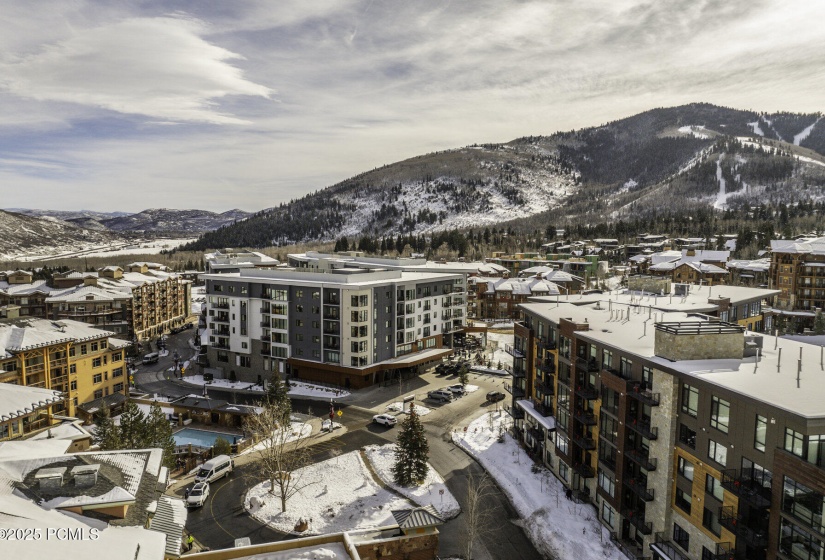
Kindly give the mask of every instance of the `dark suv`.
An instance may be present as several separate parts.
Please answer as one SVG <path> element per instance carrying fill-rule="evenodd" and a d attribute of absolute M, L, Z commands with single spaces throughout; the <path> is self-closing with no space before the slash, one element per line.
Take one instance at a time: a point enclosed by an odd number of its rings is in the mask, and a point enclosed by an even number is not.
<path fill-rule="evenodd" d="M 486 397 L 488 402 L 495 402 L 500 401 L 505 399 L 505 394 L 500 391 L 489 391 Z"/>

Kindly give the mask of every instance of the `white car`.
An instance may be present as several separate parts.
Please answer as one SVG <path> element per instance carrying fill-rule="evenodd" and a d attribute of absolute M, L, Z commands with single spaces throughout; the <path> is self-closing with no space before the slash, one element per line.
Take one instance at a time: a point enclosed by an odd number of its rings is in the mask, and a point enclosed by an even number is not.
<path fill-rule="evenodd" d="M 373 417 L 373 422 L 375 423 L 382 424 L 386 426 L 391 427 L 397 424 L 397 418 L 389 414 L 378 414 Z"/>
<path fill-rule="evenodd" d="M 198 507 L 203 506 L 209 494 L 209 483 L 199 482 L 201 483 L 196 483 L 190 491 L 186 499 L 186 503 L 187 507 Z"/>
<path fill-rule="evenodd" d="M 439 401 L 444 402 L 449 402 L 453 400 L 453 393 L 446 389 L 438 389 L 427 393 L 428 398 Z"/>
<path fill-rule="evenodd" d="M 466 392 L 466 390 L 464 386 L 460 384 L 455 384 L 445 388 L 445 390 L 447 390 L 451 391 L 454 395 L 459 396 L 463 396 Z"/>

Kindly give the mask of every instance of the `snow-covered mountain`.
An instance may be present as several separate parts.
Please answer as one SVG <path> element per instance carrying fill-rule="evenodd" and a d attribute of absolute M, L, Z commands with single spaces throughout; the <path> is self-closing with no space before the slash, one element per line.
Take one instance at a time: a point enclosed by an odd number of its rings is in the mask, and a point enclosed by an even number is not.
<path fill-rule="evenodd" d="M 825 163 L 825 121 L 820 114 L 762 114 L 704 104 L 692 104 L 679 107 L 656 109 L 597 127 L 543 136 L 523 137 L 504 144 L 477 145 L 424 155 L 372 170 L 286 204 L 264 210 L 242 222 L 205 234 L 189 248 L 200 249 L 234 246 L 261 246 L 313 240 L 330 240 L 342 236 L 390 236 L 456 228 L 484 227 L 502 223 L 597 223 L 608 220 L 701 207 L 724 209 L 746 195 L 756 197 L 794 196 L 804 186 L 810 196 L 817 196 L 823 184 L 820 164 Z M 784 195 L 780 186 L 791 189 Z"/>
<path fill-rule="evenodd" d="M 57 248 L 64 247 L 74 249 L 107 243 L 113 240 L 117 236 L 110 232 L 78 227 L 66 221 L 48 217 L 41 218 L 0 210 L 0 260 L 6 257 L 23 253 L 34 254 L 41 252 L 52 252 Z"/>
<path fill-rule="evenodd" d="M 149 232 L 157 234 L 196 234 L 220 228 L 246 218 L 249 214 L 240 210 L 236 209 L 221 213 L 199 210 L 148 209 L 139 213 L 99 220 L 107 228 L 114 231 L 143 232 Z"/>

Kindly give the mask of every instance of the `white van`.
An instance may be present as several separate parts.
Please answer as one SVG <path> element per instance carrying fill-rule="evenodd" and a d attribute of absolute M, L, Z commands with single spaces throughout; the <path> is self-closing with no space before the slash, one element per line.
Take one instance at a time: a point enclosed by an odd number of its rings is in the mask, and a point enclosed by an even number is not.
<path fill-rule="evenodd" d="M 234 469 L 234 462 L 228 455 L 220 455 L 203 464 L 195 477 L 195 482 L 206 482 L 210 483 L 221 478 L 228 476 L 230 472 Z"/>

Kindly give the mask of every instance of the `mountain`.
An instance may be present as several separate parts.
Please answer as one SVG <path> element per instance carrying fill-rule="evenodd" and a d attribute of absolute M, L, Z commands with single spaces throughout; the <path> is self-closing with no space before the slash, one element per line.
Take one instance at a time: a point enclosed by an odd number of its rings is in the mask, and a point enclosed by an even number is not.
<path fill-rule="evenodd" d="M 196 250 L 234 246 L 260 247 L 273 244 L 332 239 L 342 236 L 417 234 L 456 228 L 484 227 L 496 224 L 537 227 L 543 224 L 595 223 L 670 213 L 698 213 L 764 203 L 788 203 L 825 197 L 825 127 L 822 114 L 758 113 L 699 103 L 677 107 L 655 109 L 593 128 L 520 138 L 504 144 L 484 144 L 427 154 L 372 170 L 285 204 L 259 212 L 245 220 L 207 233 L 186 248 Z"/>
<path fill-rule="evenodd" d="M 246 218 L 249 214 L 240 210 L 236 209 L 221 213 L 199 210 L 148 209 L 138 213 L 99 220 L 101 224 L 112 231 L 125 232 L 150 232 L 154 234 L 175 235 L 188 235 L 197 234 L 231 224 Z"/>
<path fill-rule="evenodd" d="M 53 253 L 61 248 L 70 248 L 74 249 L 111 242 L 116 236 L 109 232 L 78 227 L 68 222 L 54 218 L 40 218 L 22 214 L 0 210 L 0 258 L 9 257 L 22 254 Z"/>

